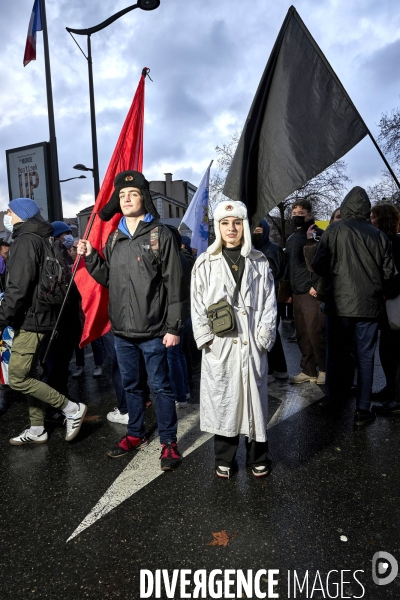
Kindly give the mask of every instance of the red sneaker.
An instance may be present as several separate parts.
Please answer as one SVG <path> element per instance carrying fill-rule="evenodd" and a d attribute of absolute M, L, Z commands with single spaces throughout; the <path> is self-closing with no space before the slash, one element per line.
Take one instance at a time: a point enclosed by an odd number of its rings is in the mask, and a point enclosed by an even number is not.
<path fill-rule="evenodd" d="M 144 436 L 143 438 L 126 435 L 114 447 L 106 453 L 109 457 L 116 458 L 125 455 L 128 451 L 133 450 L 138 450 L 143 448 L 148 445 L 148 441 Z"/>
<path fill-rule="evenodd" d="M 180 465 L 182 461 L 182 457 L 178 449 L 176 441 L 172 443 L 168 443 L 162 444 L 161 455 L 160 457 L 161 461 L 161 470 L 166 471 L 170 471 L 176 469 Z"/>

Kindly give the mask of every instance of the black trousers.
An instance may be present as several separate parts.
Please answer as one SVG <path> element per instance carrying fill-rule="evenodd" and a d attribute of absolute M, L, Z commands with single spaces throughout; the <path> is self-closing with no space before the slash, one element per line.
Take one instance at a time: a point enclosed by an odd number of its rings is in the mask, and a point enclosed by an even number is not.
<path fill-rule="evenodd" d="M 239 444 L 240 436 L 228 437 L 219 435 L 215 435 L 214 440 L 215 466 L 225 466 L 230 467 L 234 462 L 237 450 Z M 248 466 L 264 464 L 268 458 L 268 441 L 262 442 L 258 442 L 254 440 L 249 441 L 247 437 L 245 439 L 247 458 L 247 464 Z"/>
<path fill-rule="evenodd" d="M 387 317 L 386 312 L 380 324 L 381 332 L 379 346 L 379 354 L 382 366 L 386 379 L 386 384 L 388 399 L 400 401 L 400 331 L 391 329 Z"/>
<path fill-rule="evenodd" d="M 281 338 L 279 331 L 279 326 L 281 318 L 278 312 L 276 331 L 276 339 L 274 344 L 272 348 L 268 353 L 268 359 L 269 373 L 271 374 L 275 371 L 281 373 L 287 372 L 287 365 L 283 348 Z"/>

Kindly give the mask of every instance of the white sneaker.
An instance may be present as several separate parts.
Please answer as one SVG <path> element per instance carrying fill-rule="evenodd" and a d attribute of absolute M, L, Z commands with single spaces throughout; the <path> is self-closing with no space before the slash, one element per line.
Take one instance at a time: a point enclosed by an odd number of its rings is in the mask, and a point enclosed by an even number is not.
<path fill-rule="evenodd" d="M 116 406 L 113 411 L 108 413 L 107 415 L 107 419 L 111 422 L 117 423 L 119 424 L 128 425 L 129 420 L 129 416 L 128 413 L 124 414 L 120 413 L 119 409 Z"/>
<path fill-rule="evenodd" d="M 317 377 L 309 376 L 302 372 L 297 375 L 293 376 L 290 377 L 290 382 L 292 383 L 299 384 L 307 382 L 314 382 L 314 384 L 317 380 Z"/>
<path fill-rule="evenodd" d="M 274 371 L 273 374 L 275 378 L 280 379 L 288 379 L 289 376 L 288 372 L 280 372 Z"/>
<path fill-rule="evenodd" d="M 65 440 L 70 441 L 74 439 L 78 434 L 82 424 L 85 415 L 87 411 L 87 406 L 82 403 L 77 403 L 78 409 L 77 413 L 67 415 L 65 420 L 66 426 L 66 435 Z"/>
<path fill-rule="evenodd" d="M 326 373 L 321 371 L 319 371 L 318 376 L 316 382 L 317 385 L 325 385 L 326 379 Z"/>
<path fill-rule="evenodd" d="M 82 376 L 83 375 L 85 371 L 84 372 L 84 367 L 77 367 L 75 371 L 72 375 L 73 378 L 77 378 Z"/>
<path fill-rule="evenodd" d="M 175 404 L 176 408 L 186 408 L 188 406 L 188 402 L 187 401 L 183 402 L 179 402 L 175 401 Z"/>
<path fill-rule="evenodd" d="M 48 435 L 46 431 L 39 435 L 35 435 L 31 433 L 29 428 L 24 430 L 20 435 L 10 439 L 9 441 L 11 445 L 16 445 L 16 446 L 28 444 L 42 444 L 48 442 Z"/>
<path fill-rule="evenodd" d="M 93 377 L 96 378 L 102 376 L 102 367 L 100 366 L 96 366 L 93 372 Z"/>
<path fill-rule="evenodd" d="M 271 384 L 275 382 L 275 378 L 273 374 L 268 374 L 268 384 Z"/>

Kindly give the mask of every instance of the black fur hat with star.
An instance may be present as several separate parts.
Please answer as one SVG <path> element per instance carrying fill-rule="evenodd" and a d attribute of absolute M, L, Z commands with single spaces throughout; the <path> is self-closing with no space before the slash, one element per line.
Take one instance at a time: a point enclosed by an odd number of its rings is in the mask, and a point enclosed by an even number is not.
<path fill-rule="evenodd" d="M 114 191 L 109 201 L 101 210 L 99 214 L 100 218 L 104 221 L 109 221 L 114 216 L 119 213 L 122 214 L 120 203 L 119 194 L 122 189 L 128 187 L 138 188 L 142 192 L 146 214 L 149 213 L 156 218 L 160 217 L 154 205 L 150 194 L 148 181 L 145 178 L 142 173 L 131 170 L 120 172 L 115 178 L 114 183 Z"/>

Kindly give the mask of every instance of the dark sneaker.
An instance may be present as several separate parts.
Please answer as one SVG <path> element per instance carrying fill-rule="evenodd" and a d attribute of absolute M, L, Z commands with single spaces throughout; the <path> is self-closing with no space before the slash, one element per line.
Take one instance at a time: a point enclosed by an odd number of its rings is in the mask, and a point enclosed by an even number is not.
<path fill-rule="evenodd" d="M 400 403 L 393 401 L 385 404 L 374 405 L 372 406 L 372 410 L 378 415 L 382 415 L 382 416 L 400 413 Z"/>
<path fill-rule="evenodd" d="M 161 464 L 161 470 L 166 471 L 174 470 L 179 467 L 182 461 L 182 457 L 178 449 L 176 441 L 172 443 L 168 443 L 162 444 L 161 455 L 160 454 Z"/>
<path fill-rule="evenodd" d="M 376 417 L 375 413 L 368 410 L 357 410 L 355 414 L 354 423 L 357 426 L 361 426 L 366 425 L 372 422 L 376 419 Z"/>
<path fill-rule="evenodd" d="M 112 449 L 106 452 L 107 455 L 112 458 L 118 458 L 125 455 L 131 450 L 138 450 L 142 449 L 148 445 L 148 441 L 144 436 L 143 438 L 126 435 Z"/>
<path fill-rule="evenodd" d="M 391 398 L 395 395 L 390 393 L 390 391 L 386 386 L 377 392 L 373 392 L 371 395 L 371 401 L 374 402 L 381 404 L 386 404 L 390 402 L 391 402 Z"/>
<path fill-rule="evenodd" d="M 252 468 L 252 474 L 256 477 L 264 477 L 269 475 L 271 471 L 271 461 L 269 460 L 264 463 L 265 464 L 260 464 L 252 465 L 251 470 Z"/>
<path fill-rule="evenodd" d="M 330 396 L 325 396 L 319 401 L 318 405 L 319 409 L 323 412 L 330 413 L 340 412 L 344 407 L 346 403 L 346 400 L 339 400 Z"/>

